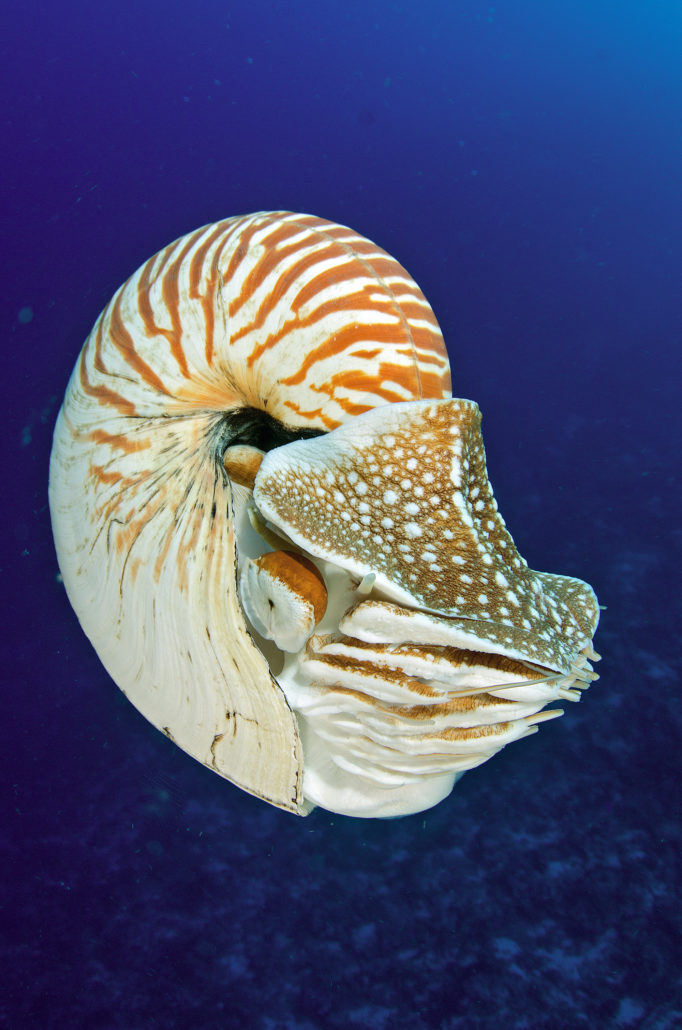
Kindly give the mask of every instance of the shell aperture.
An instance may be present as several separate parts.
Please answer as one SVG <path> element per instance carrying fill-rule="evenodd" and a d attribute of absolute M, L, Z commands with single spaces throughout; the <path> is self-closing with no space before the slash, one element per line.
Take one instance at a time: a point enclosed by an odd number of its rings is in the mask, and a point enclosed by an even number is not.
<path fill-rule="evenodd" d="M 350 229 L 312 216 L 264 212 L 212 224 L 176 241 L 148 261 L 113 295 L 81 351 L 57 422 L 50 467 L 50 504 L 57 555 L 69 599 L 108 672 L 146 718 L 207 767 L 273 804 L 304 815 L 314 804 L 355 815 L 395 815 L 428 807 L 447 794 L 458 774 L 534 728 L 548 699 L 575 699 L 587 682 L 596 612 L 593 594 L 582 582 L 531 572 L 516 554 L 487 487 L 475 404 L 450 400 L 449 364 L 437 321 L 418 286 L 392 257 Z M 407 463 L 416 460 L 421 470 L 448 451 L 447 482 L 418 482 Z M 325 521 L 330 490 L 346 498 L 335 528 Z M 441 590 L 442 569 L 459 573 L 457 592 Z M 348 521 L 358 526 L 350 558 L 341 545 Z M 333 469 L 348 477 L 348 490 L 326 481 Z M 374 446 L 377 473 L 358 469 Z M 275 511 L 274 501 L 297 501 L 299 510 Z M 518 603 L 501 604 L 505 579 Z M 416 452 L 400 459 L 397 452 L 408 437 Z M 307 507 L 313 466 L 322 473 Z M 289 469 L 306 485 L 291 492 Z M 405 515 L 393 528 L 399 498 Z M 317 533 L 326 524 L 327 543 L 321 546 Z"/>

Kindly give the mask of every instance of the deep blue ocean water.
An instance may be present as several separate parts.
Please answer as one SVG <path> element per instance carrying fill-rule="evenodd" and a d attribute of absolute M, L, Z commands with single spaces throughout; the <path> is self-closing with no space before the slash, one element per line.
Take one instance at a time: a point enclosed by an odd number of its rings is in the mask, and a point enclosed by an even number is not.
<path fill-rule="evenodd" d="M 261 1030 L 608 1027 L 668 1030 L 682 1025 L 680 910 L 680 626 L 682 395 L 682 5 L 674 0 L 331 2 L 303 0 L 11 2 L 3 17 L 0 71 L 3 101 L 2 241 L 3 583 L 0 1024 L 9 1028 L 241 1028 Z M 580 576 L 592 583 L 606 608 L 597 637 L 601 679 L 563 718 L 464 777 L 450 798 L 428 813 L 395 821 L 356 821 L 319 811 L 301 820 L 248 796 L 195 763 L 143 720 L 110 681 L 81 631 L 58 580 L 47 506 L 47 468 L 54 420 L 81 343 L 116 287 L 158 248 L 197 226 L 237 213 L 280 208 L 310 212 L 350 225 L 394 254 L 419 282 L 441 322 L 453 367 L 453 393 L 481 404 L 491 481 L 518 548 L 532 567 Z"/>

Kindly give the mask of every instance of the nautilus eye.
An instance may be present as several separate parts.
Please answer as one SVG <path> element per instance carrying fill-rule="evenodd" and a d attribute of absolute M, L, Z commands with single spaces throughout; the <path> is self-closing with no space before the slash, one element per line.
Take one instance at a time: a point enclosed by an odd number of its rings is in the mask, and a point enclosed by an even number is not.
<path fill-rule="evenodd" d="M 50 506 L 59 564 L 70 601 L 108 672 L 144 716 L 196 759 L 251 793 L 302 815 L 316 805 L 354 816 L 395 816 L 425 809 L 447 796 L 458 776 L 561 712 L 545 706 L 558 699 L 576 700 L 592 679 L 592 639 L 600 613 L 593 591 L 580 580 L 530 571 L 499 516 L 487 477 L 477 406 L 451 397 L 448 359 L 438 324 L 418 286 L 392 257 L 351 230 L 316 217 L 279 212 L 235 218 L 199 229 L 156 254 L 119 289 L 96 323 L 76 364 L 57 423 L 50 469 Z"/>

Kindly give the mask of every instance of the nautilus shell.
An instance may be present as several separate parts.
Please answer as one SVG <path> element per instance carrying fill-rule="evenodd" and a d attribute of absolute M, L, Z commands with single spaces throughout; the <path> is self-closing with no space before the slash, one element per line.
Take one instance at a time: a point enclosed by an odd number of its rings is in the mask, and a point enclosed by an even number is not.
<path fill-rule="evenodd" d="M 560 712 L 545 706 L 558 699 L 576 700 L 592 679 L 592 639 L 600 612 L 592 589 L 581 580 L 531 571 L 518 553 L 500 515 L 487 478 L 478 407 L 472 401 L 451 399 L 448 357 L 437 322 L 419 287 L 391 256 L 349 229 L 313 216 L 276 212 L 233 218 L 192 232 L 155 255 L 119 289 L 92 329 L 72 375 L 55 430 L 50 472 L 50 505 L 59 565 L 70 601 L 108 672 L 145 717 L 196 759 L 244 789 L 280 807 L 305 815 L 315 805 L 353 816 L 396 816 L 428 808 L 447 795 L 458 777 Z"/>

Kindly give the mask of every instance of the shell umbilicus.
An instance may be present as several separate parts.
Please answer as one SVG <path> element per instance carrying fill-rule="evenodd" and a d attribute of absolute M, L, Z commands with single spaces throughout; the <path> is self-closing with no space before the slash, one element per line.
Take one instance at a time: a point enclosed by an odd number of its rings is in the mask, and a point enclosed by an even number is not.
<path fill-rule="evenodd" d="M 208 226 L 177 241 L 151 259 L 114 295 L 82 349 L 56 426 L 50 472 L 50 504 L 59 564 L 71 603 L 109 673 L 146 718 L 197 759 L 243 788 L 281 807 L 304 814 L 315 804 L 353 816 L 400 815 L 432 806 L 449 792 L 457 776 L 560 712 L 543 708 L 558 697 L 573 701 L 594 676 L 589 665 L 599 610 L 592 590 L 580 580 L 532 572 L 519 555 L 499 515 L 487 479 L 478 408 L 470 401 L 450 400 L 449 363 L 438 324 L 420 289 L 393 258 L 349 229 L 309 216 L 278 212 L 245 216 Z"/>

